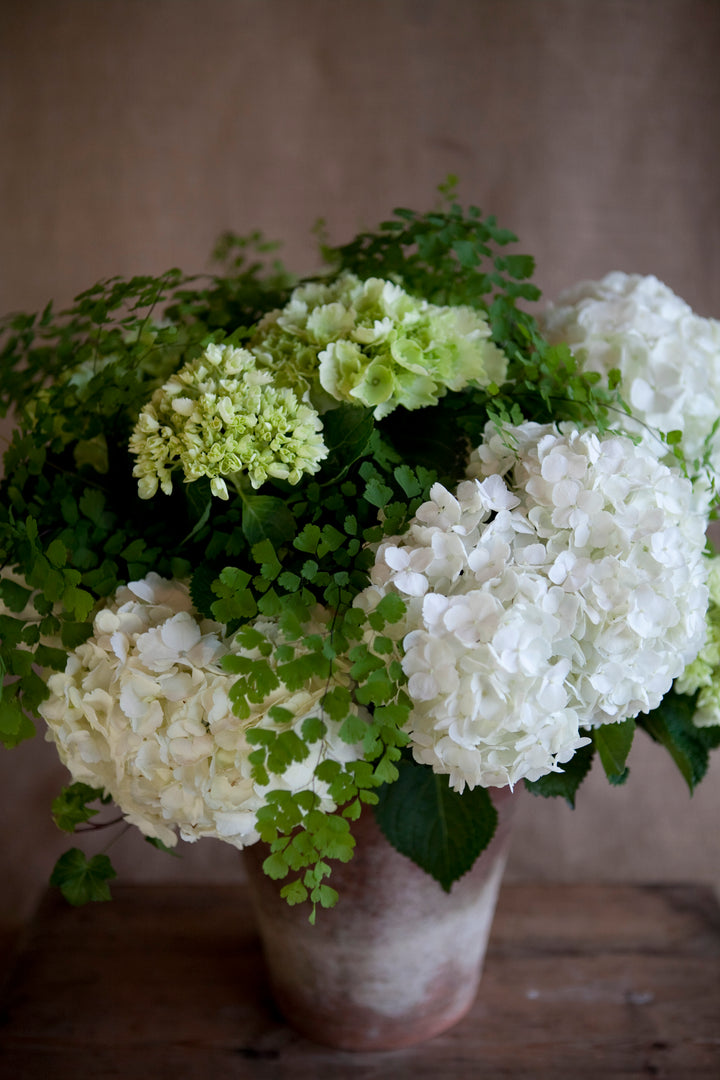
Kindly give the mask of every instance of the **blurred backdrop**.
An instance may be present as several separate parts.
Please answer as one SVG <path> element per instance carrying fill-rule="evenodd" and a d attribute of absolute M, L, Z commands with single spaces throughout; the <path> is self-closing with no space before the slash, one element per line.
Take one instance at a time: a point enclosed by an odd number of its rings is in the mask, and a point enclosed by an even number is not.
<path fill-rule="evenodd" d="M 709 0 L 107 0 L 1 0 L 0 16 L 0 311 L 37 309 L 51 297 L 63 302 L 104 275 L 208 269 L 208 253 L 221 229 L 260 230 L 284 241 L 284 258 L 292 268 L 308 273 L 318 265 L 310 228 L 320 216 L 335 242 L 383 219 L 397 204 L 429 209 L 438 183 L 449 173 L 459 174 L 461 200 L 477 204 L 521 236 L 520 249 L 537 256 L 537 281 L 549 299 L 568 284 L 616 269 L 657 275 L 703 314 L 720 316 L 720 2 Z M 720 882 L 720 758 L 693 798 L 665 755 L 639 734 L 627 787 L 613 790 L 594 772 L 581 790 L 577 809 L 525 795 L 508 874 L 514 879 Z M 70 844 L 49 819 L 49 803 L 66 777 L 51 748 L 38 739 L 0 757 L 0 931 L 8 932 L 32 911 L 57 855 Z M 182 846 L 182 859 L 168 858 L 128 832 L 110 853 L 124 880 L 232 880 L 241 877 L 240 856 L 218 841 Z"/>

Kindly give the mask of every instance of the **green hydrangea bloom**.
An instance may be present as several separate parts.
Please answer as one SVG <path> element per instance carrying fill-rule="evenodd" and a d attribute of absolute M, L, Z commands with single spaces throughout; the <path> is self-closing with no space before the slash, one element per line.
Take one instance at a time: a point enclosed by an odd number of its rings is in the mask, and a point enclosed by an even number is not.
<path fill-rule="evenodd" d="M 141 413 L 130 441 L 130 451 L 138 456 L 133 475 L 139 479 L 139 497 L 149 499 L 160 489 L 168 495 L 172 490 L 172 473 L 180 468 L 187 483 L 208 476 L 213 494 L 224 499 L 229 498 L 226 478 L 237 484 L 245 473 L 255 489 L 261 486 L 270 476 L 296 484 L 304 473 L 314 473 L 328 453 L 321 436 L 322 425 L 316 411 L 286 387 L 277 387 L 269 370 L 260 370 L 253 355 L 244 349 L 210 344 L 202 355 L 184 366 L 156 391 Z"/>
<path fill-rule="evenodd" d="M 321 412 L 341 401 L 373 408 L 375 419 L 381 419 L 400 405 L 413 410 L 435 404 L 449 390 L 460 390 L 470 385 L 483 387 L 504 381 L 508 364 L 502 351 L 490 340 L 491 330 L 483 314 L 467 306 L 438 306 L 412 296 L 391 281 L 374 278 L 363 281 L 346 272 L 329 284 L 310 283 L 296 288 L 286 307 L 263 318 L 249 346 L 261 364 L 276 373 L 277 381 L 307 390 Z"/>
<path fill-rule="evenodd" d="M 708 574 L 708 582 L 710 598 L 706 616 L 707 626 L 707 634 L 706 643 L 696 659 L 685 669 L 682 676 L 675 681 L 674 687 L 679 693 L 692 694 L 699 690 L 696 709 L 693 720 L 697 727 L 714 726 L 720 724 L 720 556 L 715 556 L 710 560 L 711 564 Z"/>

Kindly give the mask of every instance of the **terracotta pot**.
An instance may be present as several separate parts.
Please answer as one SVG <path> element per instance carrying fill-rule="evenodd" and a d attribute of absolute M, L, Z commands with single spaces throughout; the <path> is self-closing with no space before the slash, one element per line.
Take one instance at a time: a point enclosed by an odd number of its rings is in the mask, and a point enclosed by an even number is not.
<path fill-rule="evenodd" d="M 352 827 L 357 843 L 354 858 L 347 864 L 334 863 L 331 882 L 341 896 L 335 909 L 318 910 L 316 926 L 308 924 L 309 904 L 290 907 L 279 896 L 280 885 L 264 876 L 261 866 L 269 850 L 259 843 L 244 851 L 252 897 L 276 1002 L 289 1023 L 309 1038 L 335 1048 L 364 1051 L 395 1049 L 424 1041 L 451 1027 L 467 1013 L 476 995 L 497 896 L 509 846 L 509 829 L 516 799 L 504 788 L 491 792 L 499 814 L 498 832 L 472 868 L 447 894 L 431 877 L 388 844 L 368 809 Z"/>

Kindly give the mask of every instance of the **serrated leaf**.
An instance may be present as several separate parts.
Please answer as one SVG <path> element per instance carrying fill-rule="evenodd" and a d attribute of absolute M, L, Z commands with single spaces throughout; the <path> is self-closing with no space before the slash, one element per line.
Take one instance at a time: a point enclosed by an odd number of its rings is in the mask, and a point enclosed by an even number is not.
<path fill-rule="evenodd" d="M 59 888 L 67 901 L 74 906 L 79 906 L 89 902 L 101 902 L 110 900 L 111 896 L 108 882 L 117 876 L 108 856 L 102 855 L 95 855 L 88 861 L 83 852 L 74 847 L 63 854 L 57 862 L 50 877 L 50 884 Z"/>
<path fill-rule="evenodd" d="M 328 457 L 323 464 L 323 473 L 336 478 L 347 471 L 350 466 L 361 457 L 367 448 L 374 429 L 374 423 L 371 410 L 356 406 L 344 404 L 339 407 L 328 411 L 323 416 L 323 439 L 329 451 Z"/>
<path fill-rule="evenodd" d="M 603 767 L 610 783 L 616 785 L 623 782 L 627 777 L 626 760 L 631 748 L 636 728 L 636 723 L 632 718 L 625 721 L 605 724 L 593 729 L 592 735 L 595 747 L 598 752 Z"/>
<path fill-rule="evenodd" d="M 547 797 L 563 797 L 571 807 L 575 808 L 575 798 L 580 785 L 590 770 L 594 753 L 594 747 L 591 743 L 577 750 L 571 760 L 562 766 L 562 772 L 551 772 L 535 781 L 524 780 L 526 789 L 532 794 Z"/>
<path fill-rule="evenodd" d="M 213 500 L 209 482 L 204 478 L 185 485 L 185 493 L 189 519 L 194 522 L 193 527 L 180 543 L 181 547 L 186 545 L 202 530 L 209 520 L 213 505 Z"/>
<path fill-rule="evenodd" d="M 274 496 L 247 495 L 243 496 L 242 520 L 242 531 L 248 542 L 252 546 L 266 539 L 277 545 L 291 539 L 296 531 L 295 519 L 283 500 Z"/>
<path fill-rule="evenodd" d="M 638 715 L 637 724 L 645 729 L 652 738 L 666 748 L 683 776 L 691 793 L 706 773 L 709 762 L 709 755 L 705 737 L 692 721 L 696 706 L 697 695 L 684 695 L 670 691 L 665 697 L 658 708 L 646 715 Z"/>
<path fill-rule="evenodd" d="M 380 787 L 374 813 L 381 830 L 391 844 L 433 877 L 446 891 L 471 868 L 478 856 L 491 840 L 497 824 L 497 813 L 486 790 L 478 787 L 459 794 L 450 788 L 447 777 L 438 775 L 411 759 L 402 759 L 397 765 L 399 774 L 397 782 Z"/>

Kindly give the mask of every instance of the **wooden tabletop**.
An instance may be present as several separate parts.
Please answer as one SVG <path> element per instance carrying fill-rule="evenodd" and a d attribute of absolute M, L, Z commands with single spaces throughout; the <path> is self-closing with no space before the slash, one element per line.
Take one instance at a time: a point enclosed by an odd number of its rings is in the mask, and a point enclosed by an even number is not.
<path fill-rule="evenodd" d="M 526 1080 L 578 1080 L 651 1077 L 691 1080 L 720 1078 L 720 909 L 710 888 L 687 886 L 600 886 L 508 885 L 502 890 L 480 991 L 471 1013 L 454 1030 L 414 1049 L 372 1054 L 337 1052 L 319 1047 L 295 1034 L 278 1016 L 270 997 L 249 904 L 242 887 L 115 887 L 113 902 L 74 909 L 49 894 L 37 915 L 4 992 L 0 1026 L 0 1076 L 9 1080 L 234 1080 L 252 1078 L 275 1080 L 340 1080 L 522 1077 Z"/>

